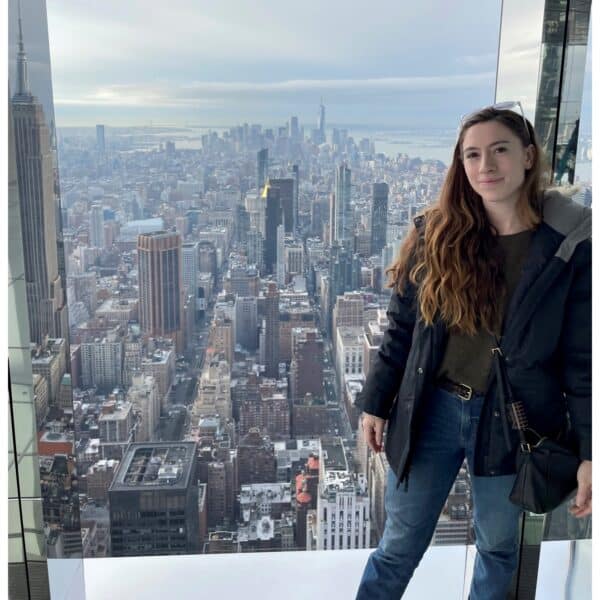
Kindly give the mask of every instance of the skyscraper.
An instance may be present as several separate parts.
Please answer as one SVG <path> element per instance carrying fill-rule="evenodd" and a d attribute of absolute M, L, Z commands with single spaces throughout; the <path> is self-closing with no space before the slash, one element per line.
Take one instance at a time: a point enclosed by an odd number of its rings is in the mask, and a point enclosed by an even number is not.
<path fill-rule="evenodd" d="M 371 255 L 375 255 L 380 253 L 386 244 L 387 217 L 388 205 L 388 195 L 389 189 L 387 183 L 374 183 L 372 190 L 372 207 L 371 230 Z"/>
<path fill-rule="evenodd" d="M 19 18 L 19 48 L 17 58 L 17 88 L 11 102 L 14 124 L 17 176 L 22 218 L 21 222 L 24 254 L 27 301 L 31 341 L 41 345 L 45 336 L 64 338 L 67 334 L 67 312 L 58 262 L 56 208 L 54 194 L 54 179 L 53 158 L 49 130 L 41 103 L 29 90 L 26 55 L 24 48 L 20 16 Z"/>
<path fill-rule="evenodd" d="M 299 165 L 295 164 L 292 166 L 292 170 L 294 182 L 293 211 L 293 231 L 295 235 L 298 234 L 298 212 L 299 208 L 298 204 L 299 198 Z"/>
<path fill-rule="evenodd" d="M 280 197 L 280 188 L 271 186 L 268 180 L 262 194 L 262 198 L 266 200 L 265 211 L 265 228 L 264 257 L 265 274 L 272 274 L 276 272 L 277 260 L 277 228 L 282 222 L 283 218 Z"/>
<path fill-rule="evenodd" d="M 90 210 L 89 223 L 89 244 L 91 247 L 102 248 L 104 244 L 104 219 L 102 206 L 98 204 L 93 204 Z"/>
<path fill-rule="evenodd" d="M 350 249 L 352 245 L 353 227 L 353 218 L 351 204 L 351 170 L 344 164 L 340 164 L 336 170 L 335 189 L 334 224 L 334 240 L 344 247 Z"/>
<path fill-rule="evenodd" d="M 290 393 L 293 400 L 303 399 L 308 392 L 315 398 L 323 398 L 324 394 L 323 381 L 323 340 L 317 328 L 294 328 L 292 332 L 292 358 L 290 368 Z"/>
<path fill-rule="evenodd" d="M 199 242 L 188 242 L 183 244 L 182 248 L 183 266 L 183 286 L 186 293 L 189 294 L 195 295 L 197 291 L 197 275 L 199 268 Z"/>
<path fill-rule="evenodd" d="M 171 338 L 176 342 L 177 352 L 181 352 L 182 343 L 183 303 L 182 247 L 180 235 L 175 232 L 161 231 L 138 235 L 139 303 L 140 323 L 142 331 L 146 334 L 156 337 L 162 336 Z"/>
<path fill-rule="evenodd" d="M 285 233 L 292 233 L 294 230 L 295 221 L 294 204 L 295 183 L 293 178 L 282 178 L 280 179 L 269 179 L 269 184 L 271 188 L 278 188 L 281 208 L 283 213 L 284 229 Z"/>
<path fill-rule="evenodd" d="M 104 154 L 105 152 L 105 127 L 101 124 L 96 124 L 96 148 L 99 153 Z"/>
<path fill-rule="evenodd" d="M 196 442 L 166 442 L 134 443 L 129 445 L 109 489 L 110 519 L 110 531 L 113 556 L 125 556 L 171 554 L 188 554 L 197 551 L 199 547 L 198 487 L 196 476 Z"/>
<path fill-rule="evenodd" d="M 290 119 L 289 128 L 289 136 L 292 140 L 296 140 L 299 136 L 299 130 L 298 117 L 293 115 Z"/>
<path fill-rule="evenodd" d="M 276 282 L 269 282 L 267 290 L 265 294 L 265 323 L 264 332 L 265 354 L 265 376 L 274 378 L 278 378 L 279 352 L 279 293 Z"/>
<path fill-rule="evenodd" d="M 320 136 L 320 143 L 324 143 L 326 139 L 325 128 L 325 107 L 323 103 L 323 99 L 321 98 L 320 106 L 319 109 L 318 128 Z"/>
<path fill-rule="evenodd" d="M 257 186 L 259 193 L 267 180 L 268 174 L 268 148 L 262 148 L 257 154 Z"/>

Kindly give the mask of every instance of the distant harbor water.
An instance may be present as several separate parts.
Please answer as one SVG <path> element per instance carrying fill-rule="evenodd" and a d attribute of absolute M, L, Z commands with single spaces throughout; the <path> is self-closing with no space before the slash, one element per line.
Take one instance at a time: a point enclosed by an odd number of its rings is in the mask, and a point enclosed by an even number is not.
<path fill-rule="evenodd" d="M 376 153 L 382 153 L 389 157 L 394 157 L 399 154 L 405 154 L 412 158 L 439 160 L 446 165 L 450 163 L 456 139 L 456 131 L 447 130 L 419 130 L 370 128 L 348 125 L 338 127 L 346 130 L 358 146 L 361 139 L 368 138 L 374 143 Z M 174 141 L 178 149 L 202 149 L 202 135 L 214 132 L 221 136 L 224 132 L 229 131 L 230 127 L 214 127 L 195 125 L 156 125 L 146 127 L 108 127 L 108 135 L 125 136 L 135 135 L 145 138 L 144 146 L 149 150 L 167 140 Z M 592 161 L 578 158 L 575 176 L 576 183 L 592 183 Z M 95 127 L 65 127 L 59 129 L 59 135 L 95 135 Z M 326 139 L 331 140 L 332 131 L 328 127 Z M 270 126 L 263 126 L 263 130 Z"/>

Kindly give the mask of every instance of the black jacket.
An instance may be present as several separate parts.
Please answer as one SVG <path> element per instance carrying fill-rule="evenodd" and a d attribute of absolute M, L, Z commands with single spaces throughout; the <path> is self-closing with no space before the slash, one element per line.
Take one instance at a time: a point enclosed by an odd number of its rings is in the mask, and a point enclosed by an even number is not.
<path fill-rule="evenodd" d="M 543 221 L 533 234 L 520 279 L 507 308 L 500 347 L 505 357 L 507 372 L 515 398 L 523 402 L 530 426 L 542 435 L 555 435 L 569 428 L 580 458 L 591 460 L 591 209 L 581 206 L 554 189 L 544 193 Z M 407 477 L 411 453 L 421 420 L 428 417 L 421 408 L 425 396 L 434 386 L 434 378 L 446 347 L 447 333 L 444 323 L 438 319 L 430 326 L 425 326 L 419 314 L 415 287 L 408 283 L 402 296 L 393 292 L 387 312 L 389 325 L 357 403 L 364 412 L 388 419 L 385 450 L 389 464 L 400 481 Z M 512 429 L 512 450 L 507 449 L 496 393 L 495 373 L 492 367 L 478 428 L 475 455 L 474 475 L 494 476 L 514 473 L 518 434 Z"/>

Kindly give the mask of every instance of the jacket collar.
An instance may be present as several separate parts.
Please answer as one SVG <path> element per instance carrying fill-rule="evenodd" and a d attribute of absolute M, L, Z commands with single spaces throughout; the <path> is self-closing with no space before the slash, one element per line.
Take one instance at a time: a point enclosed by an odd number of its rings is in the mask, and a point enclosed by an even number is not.
<path fill-rule="evenodd" d="M 572 195 L 576 192 L 578 188 L 553 188 L 545 191 L 542 206 L 543 222 L 564 238 L 554 255 L 565 262 L 569 261 L 577 245 L 582 241 L 591 238 L 591 230 L 592 222 L 591 209 L 576 202 L 572 199 Z"/>
<path fill-rule="evenodd" d="M 558 276 L 572 256 L 578 244 L 591 237 L 591 209 L 578 204 L 567 195 L 556 189 L 544 191 L 542 207 L 543 220 L 532 236 L 529 251 L 524 263 L 519 281 L 514 291 L 505 315 L 505 334 L 515 334 L 525 323 L 545 296 L 553 281 Z"/>

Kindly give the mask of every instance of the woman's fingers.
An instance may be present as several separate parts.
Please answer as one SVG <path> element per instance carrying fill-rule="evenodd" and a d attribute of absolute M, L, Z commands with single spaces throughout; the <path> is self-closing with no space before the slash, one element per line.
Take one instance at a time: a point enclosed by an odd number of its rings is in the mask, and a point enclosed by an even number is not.
<path fill-rule="evenodd" d="M 385 420 L 371 415 L 365 414 L 363 417 L 363 429 L 367 443 L 373 452 L 377 453 L 381 451 L 382 447 L 383 430 L 385 424 Z"/>
<path fill-rule="evenodd" d="M 379 449 L 380 451 L 381 449 L 382 444 L 383 430 L 384 422 L 382 421 L 377 421 L 375 424 L 375 437 L 376 443 Z"/>

